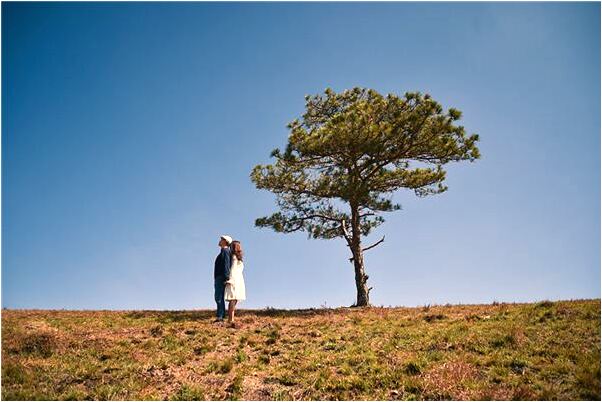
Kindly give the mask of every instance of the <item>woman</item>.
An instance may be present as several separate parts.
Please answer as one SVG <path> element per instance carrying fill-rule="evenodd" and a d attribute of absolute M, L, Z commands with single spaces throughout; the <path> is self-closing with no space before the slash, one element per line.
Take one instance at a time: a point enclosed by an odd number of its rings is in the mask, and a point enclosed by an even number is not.
<path fill-rule="evenodd" d="M 245 300 L 246 296 L 245 291 L 245 285 L 243 275 L 243 253 L 241 245 L 239 241 L 235 240 L 230 244 L 231 252 L 231 262 L 230 278 L 226 281 L 225 296 L 225 300 L 229 301 L 228 310 L 228 324 L 233 327 L 235 326 L 234 321 L 234 314 L 236 305 L 239 300 Z"/>

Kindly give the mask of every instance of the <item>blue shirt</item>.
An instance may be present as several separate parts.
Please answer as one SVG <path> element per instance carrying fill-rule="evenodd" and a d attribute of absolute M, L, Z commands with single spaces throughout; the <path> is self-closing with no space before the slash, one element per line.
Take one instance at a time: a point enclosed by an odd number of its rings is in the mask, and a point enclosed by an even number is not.
<path fill-rule="evenodd" d="M 214 278 L 224 278 L 228 279 L 230 275 L 231 261 L 231 252 L 229 247 L 225 247 L 221 249 L 220 254 L 216 257 L 215 261 L 214 272 Z"/>

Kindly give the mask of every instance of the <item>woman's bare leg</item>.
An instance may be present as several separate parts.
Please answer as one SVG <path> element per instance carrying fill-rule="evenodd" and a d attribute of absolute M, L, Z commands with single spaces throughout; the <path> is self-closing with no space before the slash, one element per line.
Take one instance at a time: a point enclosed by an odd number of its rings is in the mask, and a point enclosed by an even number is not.
<path fill-rule="evenodd" d="M 237 300 L 233 300 L 230 302 L 229 309 L 231 306 L 231 312 L 230 321 L 233 322 L 234 322 L 235 309 L 237 304 Z"/>
<path fill-rule="evenodd" d="M 229 301 L 228 310 L 228 321 L 229 323 L 233 322 L 234 312 L 234 307 L 236 302 L 235 300 L 231 300 Z"/>
<path fill-rule="evenodd" d="M 231 300 L 229 301 L 228 310 L 228 323 L 233 323 L 234 321 L 234 317 L 235 307 L 237 303 L 237 300 Z"/>

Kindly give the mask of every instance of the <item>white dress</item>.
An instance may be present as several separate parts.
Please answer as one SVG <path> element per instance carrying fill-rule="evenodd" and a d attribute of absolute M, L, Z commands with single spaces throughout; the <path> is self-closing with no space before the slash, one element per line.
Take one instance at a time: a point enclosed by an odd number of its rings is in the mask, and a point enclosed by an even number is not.
<path fill-rule="evenodd" d="M 230 283 L 226 283 L 224 298 L 226 300 L 245 300 L 246 296 L 245 289 L 245 285 L 243 276 L 243 272 L 244 266 L 242 261 L 238 260 L 234 254 L 232 256 L 232 263 L 230 275 Z"/>

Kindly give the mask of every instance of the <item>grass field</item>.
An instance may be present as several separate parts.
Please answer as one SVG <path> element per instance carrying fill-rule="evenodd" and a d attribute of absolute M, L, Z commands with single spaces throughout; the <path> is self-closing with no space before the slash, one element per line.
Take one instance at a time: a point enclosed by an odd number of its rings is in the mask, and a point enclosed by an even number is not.
<path fill-rule="evenodd" d="M 600 299 L 531 303 L 495 303 L 487 305 L 456 305 L 392 308 L 293 310 L 243 310 L 239 316 L 240 329 L 232 329 L 212 323 L 213 311 L 113 311 L 2 310 L 2 399 L 172 399 L 247 399 L 325 400 L 342 399 L 403 400 L 422 399 L 491 399 L 600 400 Z"/>

